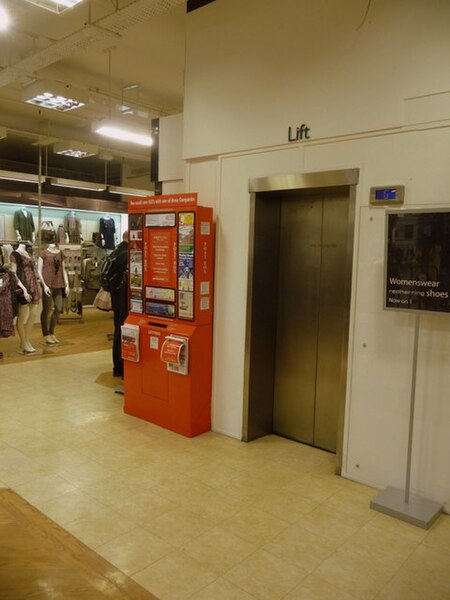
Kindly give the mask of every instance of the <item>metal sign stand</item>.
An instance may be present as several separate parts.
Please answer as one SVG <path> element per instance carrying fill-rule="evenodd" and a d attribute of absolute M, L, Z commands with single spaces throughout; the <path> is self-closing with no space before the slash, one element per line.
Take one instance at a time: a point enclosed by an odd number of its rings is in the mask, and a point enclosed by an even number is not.
<path fill-rule="evenodd" d="M 417 371 L 418 345 L 420 325 L 420 312 L 416 311 L 413 359 L 411 394 L 409 426 L 405 490 L 403 491 L 392 487 L 388 487 L 371 500 L 370 507 L 375 510 L 423 528 L 428 529 L 438 517 L 442 511 L 442 506 L 436 502 L 410 494 L 411 461 L 413 436 Z"/>

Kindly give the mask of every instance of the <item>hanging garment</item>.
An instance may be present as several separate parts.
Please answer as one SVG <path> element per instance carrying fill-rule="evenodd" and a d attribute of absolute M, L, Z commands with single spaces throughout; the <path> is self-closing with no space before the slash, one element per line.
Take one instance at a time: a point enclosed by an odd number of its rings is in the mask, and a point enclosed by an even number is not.
<path fill-rule="evenodd" d="M 73 212 L 69 212 L 64 218 L 64 230 L 68 235 L 70 244 L 81 244 L 81 223 L 79 217 Z"/>
<path fill-rule="evenodd" d="M 33 234 L 35 230 L 34 222 L 32 213 L 29 211 L 20 209 L 14 213 L 13 224 L 15 230 L 18 231 L 23 241 L 24 240 L 33 241 Z"/>
<path fill-rule="evenodd" d="M 101 286 L 100 282 L 101 264 L 97 257 L 92 257 L 84 259 L 83 264 L 83 273 L 84 285 L 86 289 L 99 290 Z"/>
<path fill-rule="evenodd" d="M 10 257 L 14 249 L 12 245 L 7 243 L 6 244 L 2 244 L 0 248 L 2 256 L 1 260 L 2 266 L 4 266 L 9 265 L 10 261 Z"/>
<path fill-rule="evenodd" d="M 5 271 L 0 271 L 0 338 L 10 337 L 15 335 L 14 324 L 14 318 L 17 314 L 18 310 L 18 304 L 16 298 L 17 277 L 13 273 Z"/>
<path fill-rule="evenodd" d="M 100 232 L 93 232 L 92 235 L 92 240 L 95 245 L 100 248 L 102 248 L 102 237 Z"/>
<path fill-rule="evenodd" d="M 66 240 L 66 233 L 63 225 L 59 225 L 56 234 L 56 242 L 59 244 L 65 244 Z"/>

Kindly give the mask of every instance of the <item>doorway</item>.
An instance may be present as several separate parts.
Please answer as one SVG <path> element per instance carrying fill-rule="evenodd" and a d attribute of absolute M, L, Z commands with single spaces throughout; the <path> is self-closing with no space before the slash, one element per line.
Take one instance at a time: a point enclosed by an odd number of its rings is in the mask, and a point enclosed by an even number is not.
<path fill-rule="evenodd" d="M 249 441 L 270 432 L 339 454 L 342 441 L 345 396 L 354 216 L 354 193 L 359 171 L 351 170 L 289 177 L 289 186 L 279 189 L 277 179 L 252 180 L 249 275 L 246 348 L 244 436 Z"/>

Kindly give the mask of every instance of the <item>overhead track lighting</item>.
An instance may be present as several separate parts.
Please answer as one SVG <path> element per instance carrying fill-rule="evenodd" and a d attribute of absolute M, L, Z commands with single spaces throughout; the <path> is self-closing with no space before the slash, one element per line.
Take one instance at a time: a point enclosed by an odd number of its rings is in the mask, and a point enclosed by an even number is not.
<path fill-rule="evenodd" d="M 39 81 L 25 88 L 22 93 L 22 101 L 44 108 L 64 112 L 83 107 L 88 101 L 87 94 L 81 90 L 78 90 L 69 84 L 51 81 Z"/>
<path fill-rule="evenodd" d="M 92 131 L 109 138 L 122 141 L 149 147 L 152 145 L 153 141 L 149 133 L 146 133 L 139 129 L 135 125 L 131 125 L 117 121 L 103 120 L 92 125 Z"/>
<path fill-rule="evenodd" d="M 59 187 L 77 189 L 91 191 L 98 191 L 98 192 L 106 190 L 106 185 L 94 182 L 90 182 L 82 181 L 60 178 L 50 178 L 51 185 Z"/>
<path fill-rule="evenodd" d="M 94 145 L 81 143 L 76 141 L 71 140 L 69 141 L 61 141 L 53 144 L 53 152 L 56 154 L 67 156 L 75 158 L 84 158 L 93 156 L 98 154 L 98 147 Z"/>
<path fill-rule="evenodd" d="M 58 14 L 60 14 L 69 8 L 71 8 L 82 2 L 84 0 L 25 0 L 28 2 L 37 6 Z"/>
<path fill-rule="evenodd" d="M 0 179 L 5 180 L 14 181 L 24 183 L 39 183 L 39 175 L 35 175 L 33 174 L 10 171 L 0 170 Z"/>
<path fill-rule="evenodd" d="M 150 191 L 141 189 L 137 189 L 119 186 L 112 186 L 108 186 L 108 191 L 115 194 L 138 197 L 146 197 L 154 195 L 154 193 Z"/>

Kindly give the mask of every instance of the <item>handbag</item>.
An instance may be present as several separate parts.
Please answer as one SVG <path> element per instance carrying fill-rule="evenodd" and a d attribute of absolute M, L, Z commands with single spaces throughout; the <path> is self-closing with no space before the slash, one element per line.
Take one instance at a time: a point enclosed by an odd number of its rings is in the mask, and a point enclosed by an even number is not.
<path fill-rule="evenodd" d="M 92 242 L 98 247 L 102 248 L 102 240 L 101 233 L 99 232 L 93 232 L 92 235 Z"/>
<path fill-rule="evenodd" d="M 52 221 L 42 221 L 40 231 L 40 238 L 41 242 L 46 243 L 51 243 L 55 241 L 56 237 L 56 232 Z"/>
<path fill-rule="evenodd" d="M 24 305 L 28 304 L 31 301 L 26 299 L 25 294 L 22 288 L 18 286 L 16 289 L 16 297 L 19 304 Z"/>
<path fill-rule="evenodd" d="M 93 305 L 100 310 L 107 311 L 113 310 L 112 309 L 111 296 L 110 292 L 108 292 L 102 288 L 101 288 L 97 294 L 93 302 Z"/>

